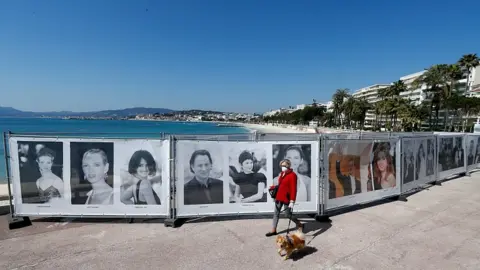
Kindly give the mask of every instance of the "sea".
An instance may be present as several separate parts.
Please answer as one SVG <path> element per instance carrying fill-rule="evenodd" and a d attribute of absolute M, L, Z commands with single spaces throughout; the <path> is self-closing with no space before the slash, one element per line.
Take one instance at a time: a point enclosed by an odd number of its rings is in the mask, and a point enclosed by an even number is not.
<path fill-rule="evenodd" d="M 217 126 L 219 124 L 212 122 L 193 122 L 133 120 L 83 120 L 61 119 L 39 118 L 0 118 L 0 132 L 3 133 L 9 131 L 13 133 L 52 133 L 53 137 L 57 133 L 64 133 L 71 137 L 75 133 L 83 137 L 105 137 L 138 138 L 145 137 L 151 138 L 162 133 L 171 134 L 238 134 L 249 133 L 250 130 L 240 127 Z M 6 183 L 5 154 L 3 142 L 0 145 L 0 156 L 2 160 L 0 162 L 0 183 Z"/>

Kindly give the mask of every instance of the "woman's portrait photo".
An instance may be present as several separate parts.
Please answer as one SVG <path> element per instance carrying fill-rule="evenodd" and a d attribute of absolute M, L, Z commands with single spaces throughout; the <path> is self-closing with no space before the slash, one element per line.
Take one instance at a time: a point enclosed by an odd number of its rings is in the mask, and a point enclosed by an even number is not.
<path fill-rule="evenodd" d="M 374 190 L 378 190 L 395 187 L 396 185 L 396 174 L 395 151 L 395 144 L 391 144 L 390 142 L 375 142 L 373 148 L 373 160 L 372 164 L 373 172 L 373 186 Z"/>
<path fill-rule="evenodd" d="M 427 140 L 423 139 L 424 140 L 419 140 L 415 141 L 416 149 L 415 162 L 416 166 L 415 173 L 415 180 L 422 179 L 423 179 L 428 176 L 427 175 L 427 150 L 426 152 L 427 146 Z"/>
<path fill-rule="evenodd" d="M 155 153 L 161 153 L 160 149 L 162 146 L 161 142 L 138 141 L 132 140 L 133 141 L 119 142 L 115 142 L 115 159 L 117 163 L 114 167 L 119 171 L 115 175 L 119 175 L 121 180 L 120 189 L 120 200 L 123 204 L 132 205 L 161 205 L 162 191 L 162 169 L 160 156 Z"/>
<path fill-rule="evenodd" d="M 244 144 L 239 144 L 238 147 L 231 147 L 229 153 L 229 175 L 234 184 L 231 188 L 233 193 L 230 200 L 230 203 L 246 203 L 267 202 L 267 173 L 266 160 L 267 150 L 261 145 L 252 144 L 250 148 Z"/>
<path fill-rule="evenodd" d="M 414 161 L 415 163 L 414 148 L 413 150 L 414 145 L 414 141 L 412 140 L 404 140 L 402 145 L 403 149 L 403 183 L 408 183 L 414 181 L 415 175 L 415 168 Z"/>
<path fill-rule="evenodd" d="M 99 205 L 109 205 L 113 204 L 113 174 L 114 170 L 113 143 L 81 142 L 70 142 L 71 154 L 71 180 L 72 204 Z"/>
<path fill-rule="evenodd" d="M 182 163 L 184 175 L 184 205 L 220 204 L 224 203 L 223 196 L 223 189 L 224 181 L 223 179 L 227 177 L 223 171 L 224 161 L 222 148 L 220 144 L 207 144 L 197 143 L 195 144 L 188 144 L 189 149 L 184 149 L 182 156 L 179 157 Z M 230 184 L 230 190 L 234 186 L 232 181 Z M 186 148 L 187 148 L 187 145 L 182 145 Z"/>
<path fill-rule="evenodd" d="M 24 142 L 20 141 L 17 143 L 18 149 L 18 156 L 21 188 L 22 202 L 26 204 L 49 204 L 57 202 L 64 197 L 64 181 L 62 180 L 63 168 L 63 142 Z"/>
<path fill-rule="evenodd" d="M 274 185 L 278 185 L 278 177 L 281 173 L 281 169 L 279 165 L 281 160 L 288 159 L 291 163 L 291 169 L 297 174 L 297 190 L 296 201 L 311 201 L 311 168 L 311 158 L 312 144 L 274 144 L 272 147 L 272 152 L 273 158 L 272 162 L 273 166 L 273 181 Z"/>

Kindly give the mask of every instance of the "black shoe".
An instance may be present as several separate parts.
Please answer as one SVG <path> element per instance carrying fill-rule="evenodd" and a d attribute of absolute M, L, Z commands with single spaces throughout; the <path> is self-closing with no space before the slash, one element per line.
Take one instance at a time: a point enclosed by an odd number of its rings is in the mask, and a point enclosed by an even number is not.
<path fill-rule="evenodd" d="M 268 237 L 273 236 L 273 235 L 277 235 L 277 234 L 276 230 L 275 232 L 269 232 L 265 234 L 267 238 Z"/>

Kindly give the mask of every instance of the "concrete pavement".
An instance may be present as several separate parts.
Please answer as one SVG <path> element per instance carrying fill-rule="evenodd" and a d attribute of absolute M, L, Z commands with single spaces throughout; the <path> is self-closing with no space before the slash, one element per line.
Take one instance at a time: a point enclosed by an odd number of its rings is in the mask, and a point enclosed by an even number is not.
<path fill-rule="evenodd" d="M 472 175 L 446 182 L 441 186 L 434 186 L 409 197 L 407 202 L 397 201 L 332 217 L 332 224 L 317 223 L 307 218 L 302 219 L 307 223 L 305 229 L 310 248 L 294 260 L 283 261 L 276 253 L 274 238 L 265 238 L 264 234 L 270 227 L 271 219 L 253 219 L 221 220 L 189 222 L 178 228 L 167 228 L 157 221 L 129 224 L 123 220 L 98 223 L 70 220 L 33 221 L 33 226 L 9 231 L 4 217 L 0 222 L 0 269 L 208 269 L 310 269 L 480 269 L 480 192 L 480 172 Z M 288 220 L 280 220 L 279 229 L 287 228 Z"/>

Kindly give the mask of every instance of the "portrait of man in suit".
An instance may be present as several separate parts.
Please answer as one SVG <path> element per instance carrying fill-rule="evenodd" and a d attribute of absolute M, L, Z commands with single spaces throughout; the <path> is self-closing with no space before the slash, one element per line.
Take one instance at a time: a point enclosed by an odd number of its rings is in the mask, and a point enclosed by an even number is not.
<path fill-rule="evenodd" d="M 221 180 L 209 177 L 212 170 L 213 161 L 210 152 L 206 150 L 197 150 L 192 153 L 189 163 L 190 170 L 194 175 L 194 177 L 184 185 L 184 204 L 187 205 L 212 204 L 223 204 L 223 181 Z"/>
<path fill-rule="evenodd" d="M 345 159 L 343 157 L 343 152 L 339 146 L 337 149 L 337 156 L 338 158 L 336 162 L 336 174 L 337 178 L 342 185 L 344 190 L 344 196 L 347 196 L 355 194 L 361 193 L 361 180 L 357 179 L 355 171 L 356 169 L 355 159 L 352 157 Z M 348 164 L 347 168 L 347 174 L 343 175 L 341 171 L 341 162 L 342 160 Z"/>

